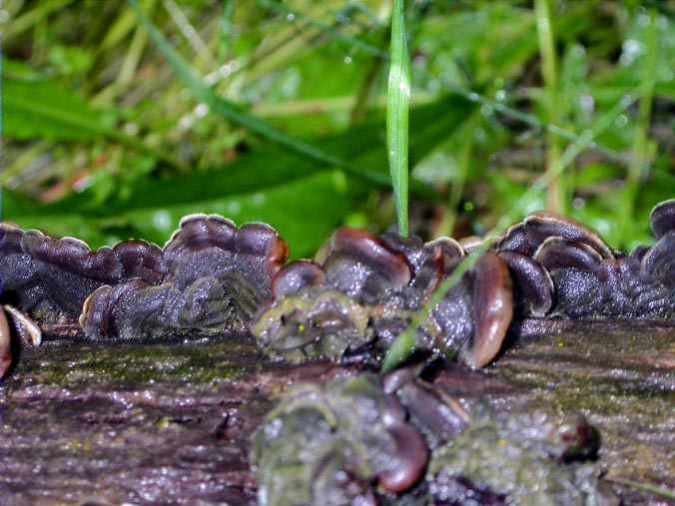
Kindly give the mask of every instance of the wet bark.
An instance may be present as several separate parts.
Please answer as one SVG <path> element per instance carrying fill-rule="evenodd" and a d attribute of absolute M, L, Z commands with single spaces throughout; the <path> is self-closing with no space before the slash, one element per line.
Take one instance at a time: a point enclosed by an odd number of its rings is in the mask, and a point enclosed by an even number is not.
<path fill-rule="evenodd" d="M 143 344 L 94 344 L 70 339 L 48 343 L 37 350 L 24 350 L 13 373 L 0 388 L 0 496 L 15 505 L 96 504 L 131 504 L 240 505 L 255 504 L 255 482 L 248 464 L 248 440 L 263 416 L 287 386 L 303 381 L 323 382 L 338 375 L 356 372 L 325 363 L 291 367 L 266 361 L 246 337 L 185 343 Z M 675 489 L 675 326 L 644 323 L 556 322 L 530 319 L 515 327 L 512 346 L 495 364 L 482 371 L 471 371 L 459 365 L 450 366 L 436 381 L 451 394 L 461 397 L 469 406 L 486 401 L 496 410 L 525 411 L 541 410 L 559 417 L 581 412 L 602 431 L 603 441 L 600 462 L 610 480 L 627 479 Z M 656 504 L 657 497 L 614 484 L 627 504 Z"/>

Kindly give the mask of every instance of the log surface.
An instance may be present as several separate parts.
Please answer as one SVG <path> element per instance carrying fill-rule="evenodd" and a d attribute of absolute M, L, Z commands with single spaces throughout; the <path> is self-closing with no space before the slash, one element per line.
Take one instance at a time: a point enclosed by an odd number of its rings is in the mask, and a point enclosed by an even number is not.
<path fill-rule="evenodd" d="M 105 505 L 109 504 L 254 505 L 256 488 L 247 457 L 249 437 L 278 396 L 291 385 L 302 381 L 323 382 L 333 377 L 355 372 L 324 363 L 292 367 L 266 362 L 247 338 L 235 338 L 163 344 L 95 344 L 74 340 L 50 342 L 38 349 L 23 351 L 11 376 L 0 387 L 0 505 Z M 568 322 L 564 324 L 541 320 L 529 320 L 516 327 L 512 346 L 495 364 L 480 372 L 453 365 L 436 380 L 447 392 L 463 399 L 464 404 L 489 403 L 495 410 L 542 411 L 560 417 L 582 412 L 600 429 L 603 439 L 599 463 L 610 480 L 631 480 L 675 490 L 675 327 L 646 323 Z M 614 484 L 626 504 L 668 504 L 667 499 Z"/>

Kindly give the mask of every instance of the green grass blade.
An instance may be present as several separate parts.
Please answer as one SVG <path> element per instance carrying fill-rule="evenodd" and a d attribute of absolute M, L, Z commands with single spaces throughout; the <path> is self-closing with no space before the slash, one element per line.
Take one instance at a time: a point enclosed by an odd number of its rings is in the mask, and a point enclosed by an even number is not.
<path fill-rule="evenodd" d="M 627 479 L 619 478 L 605 478 L 607 481 L 626 487 L 632 488 L 636 490 L 658 496 L 665 499 L 675 500 L 675 491 L 649 483 L 643 483 Z"/>
<path fill-rule="evenodd" d="M 413 352 L 416 344 L 416 336 L 417 330 L 428 317 L 442 299 L 461 279 L 464 273 L 473 267 L 482 254 L 486 252 L 498 238 L 512 223 L 521 214 L 524 203 L 531 201 L 533 196 L 545 190 L 552 180 L 560 176 L 563 172 L 576 158 L 583 151 L 594 145 L 595 138 L 603 132 L 610 128 L 618 116 L 634 103 L 635 98 L 628 100 L 622 99 L 608 112 L 597 120 L 591 128 L 582 133 L 577 141 L 569 145 L 552 169 L 537 179 L 508 212 L 504 214 L 494 227 L 486 236 L 484 240 L 474 252 L 462 260 L 450 277 L 446 278 L 436 290 L 429 301 L 414 317 L 411 323 L 405 331 L 397 337 L 385 357 L 382 367 L 382 373 L 386 373 L 394 369 L 407 360 Z"/>
<path fill-rule="evenodd" d="M 392 15 L 390 70 L 388 84 L 387 127 L 387 143 L 389 164 L 396 204 L 399 232 L 404 237 L 408 237 L 408 154 L 410 83 L 410 70 L 409 57 L 406 38 L 404 0 L 395 0 Z"/>
<path fill-rule="evenodd" d="M 559 126 L 561 121 L 561 105 L 559 89 L 557 55 L 555 47 L 555 39 L 553 31 L 553 21 L 551 13 L 550 0 L 535 0 L 535 6 L 536 22 L 539 42 L 546 97 L 546 107 L 547 123 Z M 565 213 L 565 200 L 564 181 L 560 178 L 550 178 L 551 182 L 547 193 L 548 201 L 547 210 L 558 213 Z M 547 145 L 546 164 L 546 171 L 550 173 L 559 162 L 561 151 L 560 138 L 552 132 L 548 130 L 546 141 Z"/>
<path fill-rule="evenodd" d="M 217 95 L 213 91 L 200 77 L 196 75 L 188 64 L 175 50 L 169 42 L 146 15 L 139 5 L 138 0 L 129 0 L 130 5 L 135 9 L 140 21 L 147 31 L 178 77 L 186 86 L 195 98 L 209 106 L 210 111 L 217 113 L 234 123 L 267 140 L 280 145 L 320 164 L 337 167 L 349 174 L 358 177 L 378 186 L 383 187 L 389 186 L 389 180 L 385 174 L 363 170 L 350 164 L 343 160 L 303 141 L 288 135 L 272 126 L 266 122 L 244 111 L 237 105 Z"/>

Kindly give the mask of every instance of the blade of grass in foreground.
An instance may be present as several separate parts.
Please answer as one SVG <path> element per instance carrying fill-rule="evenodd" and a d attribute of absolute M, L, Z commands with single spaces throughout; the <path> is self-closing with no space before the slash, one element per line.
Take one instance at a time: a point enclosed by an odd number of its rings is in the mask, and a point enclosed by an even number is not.
<path fill-rule="evenodd" d="M 520 215 L 524 203 L 531 201 L 533 196 L 545 190 L 553 179 L 560 176 L 563 172 L 576 158 L 579 154 L 594 144 L 594 139 L 612 125 L 616 118 L 635 102 L 636 98 L 633 96 L 629 99 L 622 99 L 607 113 L 598 119 L 591 128 L 583 132 L 577 141 L 569 145 L 552 169 L 538 178 L 507 213 L 503 216 L 489 233 L 479 247 L 462 261 L 455 269 L 450 277 L 446 278 L 436 290 L 427 304 L 419 311 L 415 315 L 411 323 L 405 331 L 398 336 L 388 351 L 382 366 L 383 373 L 393 370 L 410 357 L 415 347 L 417 330 L 449 291 L 460 281 L 462 277 L 493 244 L 497 239 L 512 223 Z"/>
<path fill-rule="evenodd" d="M 396 204 L 399 232 L 404 237 L 408 237 L 408 146 L 409 124 L 410 80 L 410 70 L 405 28 L 405 19 L 404 0 L 395 0 L 392 15 L 390 70 L 388 83 L 387 124 L 387 143 L 389 164 Z"/>

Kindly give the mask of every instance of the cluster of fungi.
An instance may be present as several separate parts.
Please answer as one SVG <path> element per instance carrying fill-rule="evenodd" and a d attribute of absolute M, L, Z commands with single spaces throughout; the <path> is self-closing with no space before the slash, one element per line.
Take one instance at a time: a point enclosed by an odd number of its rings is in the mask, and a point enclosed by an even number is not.
<path fill-rule="evenodd" d="M 0 302 L 0 377 L 11 371 L 13 348 L 39 345 L 44 335 L 74 334 L 92 340 L 133 340 L 242 335 L 251 336 L 268 358 L 295 363 L 318 359 L 379 364 L 395 339 L 406 329 L 462 261 L 476 246 L 476 242 L 442 238 L 427 243 L 388 232 L 380 237 L 356 229 L 339 229 L 312 259 L 287 263 L 288 246 L 273 228 L 259 223 L 238 227 L 220 216 L 188 216 L 163 248 L 143 241 L 129 241 L 94 251 L 77 238 L 56 239 L 36 231 L 25 231 L 7 224 L 0 225 Z M 416 329 L 416 347 L 436 357 L 456 358 L 472 368 L 484 367 L 499 355 L 512 322 L 530 318 L 590 320 L 594 319 L 675 321 L 675 199 L 656 206 L 650 215 L 655 244 L 624 254 L 612 250 L 595 232 L 572 220 L 540 212 L 509 228 L 437 303 Z M 376 504 L 373 482 L 390 495 L 413 489 L 427 470 L 435 469 L 435 452 L 445 441 L 466 431 L 468 416 L 456 404 L 410 378 L 393 388 L 397 380 L 369 380 L 360 386 L 370 406 L 360 422 L 371 431 L 377 424 L 382 440 L 351 427 L 346 448 L 367 447 L 389 457 L 367 463 L 344 451 L 336 453 L 334 446 L 344 444 L 334 435 L 357 419 L 341 421 L 330 405 L 353 401 L 342 383 L 328 391 L 309 390 L 291 395 L 266 423 L 284 420 L 281 453 L 266 454 L 262 449 L 277 445 L 272 429 L 258 433 L 253 458 L 262 470 L 261 499 L 262 504 L 297 504 L 269 499 L 282 476 L 283 463 L 288 441 L 297 439 L 298 444 L 322 447 L 338 460 L 301 462 L 319 474 L 347 466 L 353 471 L 339 488 L 334 481 L 313 480 L 314 484 L 363 498 L 363 504 Z M 332 437 L 314 439 L 292 420 L 303 409 L 315 410 L 316 426 L 326 425 Z M 450 480 L 452 487 L 484 493 L 469 484 Z M 497 492 L 483 491 L 496 505 L 504 499 Z M 404 400 L 400 391 L 415 391 Z M 456 504 L 441 498 L 434 504 Z M 352 504 L 336 497 L 334 504 Z M 433 485 L 423 493 L 433 495 Z M 421 407 L 419 398 L 430 401 Z"/>

